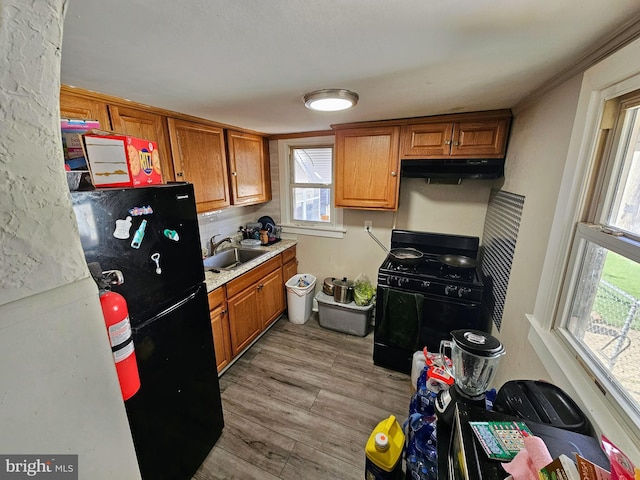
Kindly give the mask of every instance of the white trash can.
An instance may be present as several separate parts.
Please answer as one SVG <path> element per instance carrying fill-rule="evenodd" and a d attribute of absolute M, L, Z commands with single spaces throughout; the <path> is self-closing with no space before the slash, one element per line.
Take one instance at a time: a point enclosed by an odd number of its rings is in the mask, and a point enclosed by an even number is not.
<path fill-rule="evenodd" d="M 285 283 L 287 294 L 288 317 L 291 322 L 297 324 L 303 324 L 311 317 L 316 279 L 313 275 L 307 274 L 296 274 Z"/>

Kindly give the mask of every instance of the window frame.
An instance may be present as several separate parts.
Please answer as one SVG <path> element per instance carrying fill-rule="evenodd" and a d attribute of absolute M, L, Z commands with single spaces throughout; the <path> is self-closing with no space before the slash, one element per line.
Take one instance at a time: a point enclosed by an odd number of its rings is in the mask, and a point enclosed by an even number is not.
<path fill-rule="evenodd" d="M 574 241 L 578 226 L 586 214 L 585 206 L 589 204 L 588 198 L 594 187 L 590 181 L 597 166 L 594 162 L 598 148 L 602 148 L 601 124 L 605 111 L 606 102 L 640 88 L 640 41 L 635 41 L 606 58 L 588 70 L 584 74 L 552 227 L 533 313 L 526 315 L 530 325 L 528 339 L 554 382 L 566 389 L 569 394 L 580 399 L 598 432 L 606 431 L 630 457 L 640 458 L 640 424 L 621 407 L 615 391 L 610 391 L 587 369 L 583 368 L 581 360 L 561 330 L 556 328 L 568 302 L 567 294 L 579 271 L 577 257 L 580 253 L 580 246 Z M 614 251 L 621 244 L 615 241 Z"/>
<path fill-rule="evenodd" d="M 294 193 L 296 188 L 305 189 L 329 189 L 330 210 L 330 221 L 325 221 L 303 220 L 294 218 L 295 203 L 291 201 L 289 215 L 290 214 L 291 221 L 301 226 L 311 226 L 315 227 L 319 225 L 326 226 L 333 226 L 335 219 L 333 213 L 335 203 L 334 196 L 333 164 L 334 165 L 333 157 L 334 145 L 316 145 L 310 146 L 306 145 L 304 146 L 290 146 L 289 151 L 288 160 L 290 169 L 289 186 L 289 194 L 291 200 L 295 197 Z M 297 183 L 295 180 L 295 162 L 293 152 L 295 150 L 303 150 L 305 149 L 331 149 L 331 184 L 317 183 Z"/>
<path fill-rule="evenodd" d="M 343 224 L 343 210 L 335 207 L 335 135 L 324 136 L 283 139 L 278 140 L 278 154 L 279 164 L 281 224 L 283 233 L 308 235 L 321 237 L 338 238 L 343 238 L 345 231 Z M 330 222 L 313 222 L 297 221 L 292 219 L 293 205 L 292 199 L 293 191 L 291 157 L 291 149 L 304 147 L 314 148 L 321 147 L 332 147 L 333 153 L 332 184 L 328 187 L 331 191 Z"/>

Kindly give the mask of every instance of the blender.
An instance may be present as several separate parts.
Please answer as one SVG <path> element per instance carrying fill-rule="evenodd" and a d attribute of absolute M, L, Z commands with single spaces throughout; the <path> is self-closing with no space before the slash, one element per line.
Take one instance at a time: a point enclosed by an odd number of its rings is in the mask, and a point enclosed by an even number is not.
<path fill-rule="evenodd" d="M 448 373 L 454 377 L 455 382 L 452 388 L 439 393 L 436 399 L 436 414 L 438 422 L 442 422 L 451 425 L 456 402 L 463 402 L 485 408 L 485 393 L 494 377 L 501 357 L 505 354 L 505 349 L 499 340 L 487 333 L 476 330 L 464 329 L 451 331 L 452 341 L 444 340 L 440 342 L 440 353 L 442 362 Z M 444 353 L 448 347 L 451 351 L 451 369 L 447 364 Z"/>

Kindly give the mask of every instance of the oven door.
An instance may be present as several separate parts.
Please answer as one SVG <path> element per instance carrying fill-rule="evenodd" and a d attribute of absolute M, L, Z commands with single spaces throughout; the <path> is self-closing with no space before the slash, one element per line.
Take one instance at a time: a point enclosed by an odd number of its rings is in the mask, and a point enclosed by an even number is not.
<path fill-rule="evenodd" d="M 419 293 L 411 292 L 378 285 L 377 292 L 374 338 L 374 349 L 373 356 L 374 364 L 405 373 L 410 373 L 413 352 L 418 348 L 421 326 L 424 309 L 424 296 Z"/>
<path fill-rule="evenodd" d="M 441 340 L 451 340 L 450 332 L 459 329 L 471 329 L 488 331 L 485 324 L 481 319 L 481 303 L 455 298 L 431 295 L 424 295 L 424 307 L 419 336 L 419 348 L 426 347 L 429 352 L 438 352 Z"/>
<path fill-rule="evenodd" d="M 475 329 L 487 331 L 488 323 L 481 320 L 481 303 L 405 290 L 378 285 L 374 337 L 374 350 L 373 354 L 374 364 L 405 373 L 410 373 L 413 353 L 425 347 L 431 352 L 438 352 L 441 340 L 451 340 L 450 331 L 458 329 Z"/>

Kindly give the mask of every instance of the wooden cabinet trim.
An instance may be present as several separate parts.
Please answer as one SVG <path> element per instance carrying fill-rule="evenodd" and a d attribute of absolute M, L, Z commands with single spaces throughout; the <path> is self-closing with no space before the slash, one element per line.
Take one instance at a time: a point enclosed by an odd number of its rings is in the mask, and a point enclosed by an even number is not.
<path fill-rule="evenodd" d="M 502 109 L 488 111 L 461 113 L 428 116 L 386 120 L 337 124 L 331 125 L 331 128 L 335 131 L 343 129 L 364 128 L 392 126 L 398 126 L 414 124 L 441 123 L 448 123 L 472 121 L 486 121 L 498 119 L 512 119 L 512 112 L 508 109 Z"/>
<path fill-rule="evenodd" d="M 156 107 L 110 95 L 67 85 L 61 85 L 61 91 L 73 95 L 93 99 L 106 104 L 130 107 L 164 116 L 226 129 L 231 129 L 264 136 L 264 133 L 207 119 Z"/>

